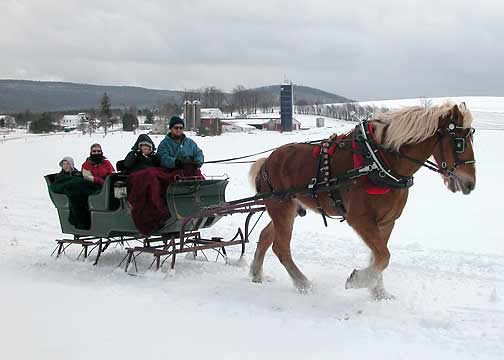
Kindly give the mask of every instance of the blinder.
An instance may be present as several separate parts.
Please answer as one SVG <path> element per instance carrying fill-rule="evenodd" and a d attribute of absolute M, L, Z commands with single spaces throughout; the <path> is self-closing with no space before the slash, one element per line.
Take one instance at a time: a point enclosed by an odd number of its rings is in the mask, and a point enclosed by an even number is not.
<path fill-rule="evenodd" d="M 440 138 L 450 134 L 450 138 L 454 155 L 454 162 L 452 170 L 449 172 L 452 172 L 458 167 L 463 165 L 474 164 L 476 160 L 460 160 L 458 154 L 464 153 L 466 149 L 466 139 L 472 141 L 475 129 L 471 127 L 469 128 L 465 128 L 462 126 L 457 126 L 454 122 L 450 122 L 447 127 L 444 131 L 439 131 Z M 447 165 L 444 160 L 441 167 L 447 171 Z M 462 136 L 458 136 L 456 132 L 458 130 L 459 132 L 463 131 L 464 132 Z"/>
<path fill-rule="evenodd" d="M 448 127 L 448 131 L 451 137 L 455 152 L 460 154 L 464 152 L 466 147 L 466 139 L 469 138 L 472 142 L 473 134 L 475 133 L 475 129 L 471 127 L 472 128 L 464 128 L 460 126 L 455 126 L 455 124 L 451 123 L 450 123 Z M 455 134 L 455 129 L 461 130 L 465 130 L 466 133 L 461 137 L 457 136 L 456 132 Z"/>

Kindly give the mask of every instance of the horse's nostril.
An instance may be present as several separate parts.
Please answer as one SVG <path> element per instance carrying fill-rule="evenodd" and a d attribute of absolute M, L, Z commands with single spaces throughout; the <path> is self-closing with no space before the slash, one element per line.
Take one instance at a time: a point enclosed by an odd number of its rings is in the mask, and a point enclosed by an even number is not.
<path fill-rule="evenodd" d="M 474 183 L 470 182 L 467 184 L 467 189 L 470 191 L 474 190 L 475 186 Z"/>

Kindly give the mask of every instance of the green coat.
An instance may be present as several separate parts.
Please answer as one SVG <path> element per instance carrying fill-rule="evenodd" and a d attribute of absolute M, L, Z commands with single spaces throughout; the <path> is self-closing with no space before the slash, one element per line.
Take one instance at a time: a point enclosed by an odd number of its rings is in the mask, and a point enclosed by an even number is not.
<path fill-rule="evenodd" d="M 169 133 L 160 143 L 158 149 L 158 154 L 162 167 L 169 168 L 175 168 L 175 160 L 177 159 L 181 160 L 190 158 L 195 163 L 201 165 L 204 161 L 204 156 L 202 151 L 193 140 L 184 135 L 178 140 L 172 138 Z"/>

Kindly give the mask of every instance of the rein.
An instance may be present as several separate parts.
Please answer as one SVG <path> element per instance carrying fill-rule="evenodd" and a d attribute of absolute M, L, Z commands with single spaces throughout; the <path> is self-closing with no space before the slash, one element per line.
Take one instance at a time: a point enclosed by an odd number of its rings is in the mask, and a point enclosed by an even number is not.
<path fill-rule="evenodd" d="M 210 164 L 227 163 L 230 161 L 239 160 L 259 155 L 267 153 L 275 150 L 279 147 L 275 147 L 264 151 L 248 155 L 237 157 L 232 158 L 224 159 L 209 161 L 205 161 L 204 164 Z M 243 162 L 234 162 L 237 163 L 247 163 L 256 162 L 254 161 L 247 161 Z"/>
<path fill-rule="evenodd" d="M 256 160 L 246 161 L 233 161 L 235 160 L 239 160 L 244 159 L 263 154 L 274 151 L 287 144 L 272 148 L 256 153 L 243 156 L 224 159 L 215 160 L 209 161 L 205 161 L 204 164 L 229 164 L 250 163 L 254 163 L 255 161 Z M 315 140 L 298 143 L 293 143 L 296 144 L 312 144 L 319 143 L 325 140 L 326 139 L 322 139 L 320 140 Z"/>

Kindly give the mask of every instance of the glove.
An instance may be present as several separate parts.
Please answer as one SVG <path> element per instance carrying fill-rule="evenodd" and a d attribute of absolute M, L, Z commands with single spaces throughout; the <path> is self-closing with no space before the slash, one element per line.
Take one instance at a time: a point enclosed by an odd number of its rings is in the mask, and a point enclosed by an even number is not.
<path fill-rule="evenodd" d="M 194 161 L 193 163 L 197 168 L 201 168 L 202 164 L 202 163 L 198 161 Z"/>
<path fill-rule="evenodd" d="M 180 159 L 176 159 L 175 162 L 175 167 L 178 168 L 183 168 L 184 164 L 182 160 Z"/>
<path fill-rule="evenodd" d="M 84 169 L 82 172 L 82 174 L 83 178 L 89 181 L 94 182 L 94 178 L 90 171 Z"/>
<path fill-rule="evenodd" d="M 194 164 L 193 159 L 190 157 L 186 157 L 185 159 L 184 157 L 183 164 L 186 165 L 190 165 Z"/>

